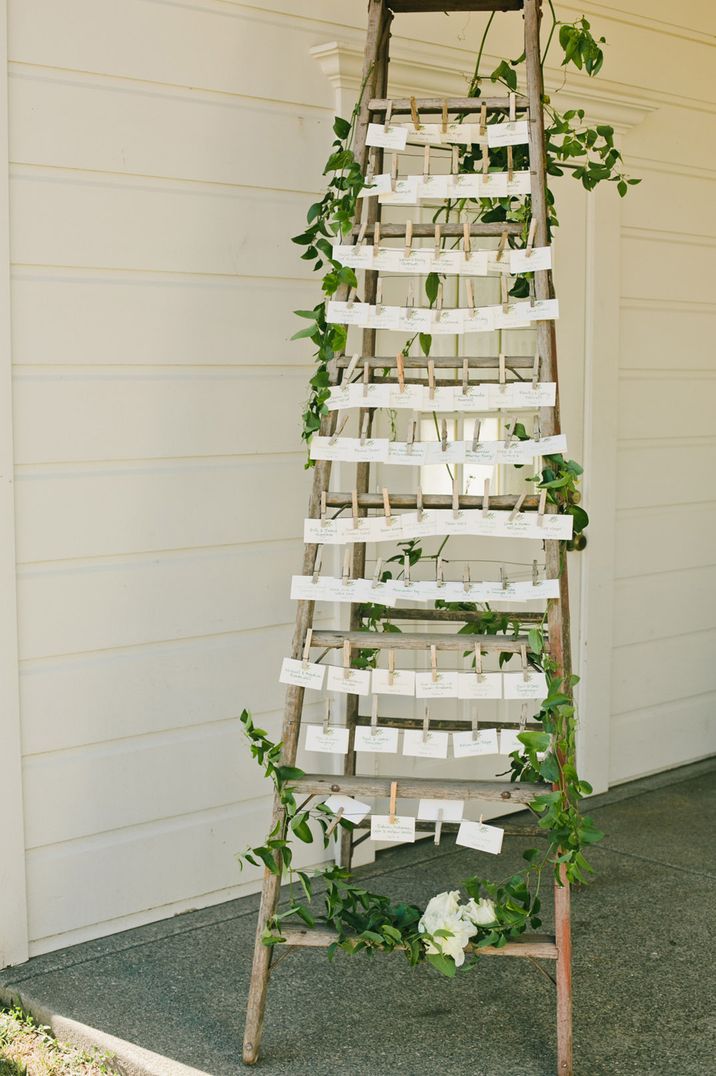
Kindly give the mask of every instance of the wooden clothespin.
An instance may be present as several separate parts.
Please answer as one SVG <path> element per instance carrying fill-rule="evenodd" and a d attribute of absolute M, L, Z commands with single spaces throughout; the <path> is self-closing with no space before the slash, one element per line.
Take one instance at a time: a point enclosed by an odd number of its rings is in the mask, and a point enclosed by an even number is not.
<path fill-rule="evenodd" d="M 407 220 L 405 228 L 405 243 L 404 254 L 406 258 L 411 254 L 413 234 L 413 225 L 411 220 Z"/>
<path fill-rule="evenodd" d="M 518 732 L 524 732 L 526 727 L 528 710 L 528 704 L 524 701 L 521 706 L 521 712 Z"/>
<path fill-rule="evenodd" d="M 408 444 L 408 450 L 411 451 L 415 442 L 418 424 L 418 419 L 416 414 L 414 411 L 409 422 L 407 446 Z"/>
<path fill-rule="evenodd" d="M 346 298 L 347 304 L 349 308 L 353 307 L 355 300 L 356 293 L 354 288 L 349 288 Z"/>
<path fill-rule="evenodd" d="M 327 514 L 327 490 L 321 491 L 320 510 L 320 518 L 321 524 L 325 524 L 327 522 L 326 518 Z"/>
<path fill-rule="evenodd" d="M 360 433 L 360 445 L 364 447 L 368 435 L 369 415 L 365 413 L 363 420 Z"/>
<path fill-rule="evenodd" d="M 343 379 L 346 383 L 349 382 L 357 367 L 360 358 L 360 354 L 356 353 L 351 358 L 343 376 Z"/>
<path fill-rule="evenodd" d="M 322 548 L 319 546 L 314 563 L 314 566 L 312 574 L 312 583 L 317 584 L 319 580 L 322 562 Z"/>
<path fill-rule="evenodd" d="M 469 260 L 471 253 L 470 223 L 466 220 L 463 225 L 463 248 L 465 259 Z"/>
<path fill-rule="evenodd" d="M 523 676 L 524 681 L 528 681 L 529 677 L 529 671 L 527 655 L 527 647 L 525 643 L 520 646 L 520 653 Z"/>
<path fill-rule="evenodd" d="M 498 376 L 500 391 L 504 391 L 506 384 L 506 357 L 504 353 L 500 353 L 498 357 Z"/>
<path fill-rule="evenodd" d="M 375 736 L 378 726 L 378 696 L 374 694 L 372 697 L 371 714 L 371 734 Z"/>
<path fill-rule="evenodd" d="M 429 711 L 427 704 L 426 704 L 424 713 L 423 724 L 423 732 L 422 737 L 424 743 L 428 741 L 429 735 L 429 726 L 430 722 Z"/>
<path fill-rule="evenodd" d="M 503 313 L 508 315 L 509 311 L 509 299 L 507 278 L 506 274 L 501 274 L 500 277 L 501 304 Z"/>
<path fill-rule="evenodd" d="M 540 368 L 540 355 L 538 350 L 535 353 L 532 370 L 532 386 L 533 390 L 536 390 L 538 384 Z"/>
<path fill-rule="evenodd" d="M 323 733 L 328 734 L 331 718 L 331 700 L 329 695 L 326 699 L 324 712 L 323 727 Z"/>
<path fill-rule="evenodd" d="M 482 510 L 482 518 L 486 517 L 489 511 L 490 483 L 490 479 L 485 477 L 483 489 Z"/>
<path fill-rule="evenodd" d="M 382 490 L 383 503 L 386 522 L 389 526 L 392 524 L 393 520 L 390 503 L 389 491 L 385 486 Z"/>
<path fill-rule="evenodd" d="M 480 136 L 484 138 L 487 133 L 487 107 L 485 103 L 482 103 L 480 107 L 479 130 Z"/>
<path fill-rule="evenodd" d="M 473 286 L 472 282 L 469 278 L 465 278 L 465 289 L 468 308 L 472 311 L 475 311 L 475 303 Z"/>
<path fill-rule="evenodd" d="M 505 426 L 505 432 L 506 436 L 505 443 L 505 447 L 509 449 L 514 435 L 514 431 L 517 423 L 517 419 L 513 418 L 506 421 Z"/>
<path fill-rule="evenodd" d="M 434 255 L 437 259 L 441 252 L 442 237 L 441 234 L 441 228 L 439 223 L 436 223 L 434 230 Z"/>
<path fill-rule="evenodd" d="M 368 363 L 364 361 L 363 367 L 362 382 L 363 385 L 362 392 L 364 398 L 368 395 L 368 388 L 370 381 L 370 368 Z"/>
<path fill-rule="evenodd" d="M 415 131 L 421 131 L 422 127 L 418 110 L 415 96 L 411 96 L 410 101 L 411 114 Z"/>
<path fill-rule="evenodd" d="M 458 174 L 459 170 L 459 149 L 457 144 L 453 144 L 451 151 L 451 172 L 453 175 Z"/>
<path fill-rule="evenodd" d="M 534 277 L 531 277 L 528 283 L 529 297 L 530 307 L 534 308 L 536 301 L 535 284 Z"/>
<path fill-rule="evenodd" d="M 514 521 L 521 509 L 527 495 L 526 492 L 523 491 L 519 496 L 509 516 L 509 522 Z"/>
<path fill-rule="evenodd" d="M 406 552 L 403 557 L 403 571 L 405 583 L 408 585 L 411 583 L 411 571 L 410 558 L 408 553 Z"/>
<path fill-rule="evenodd" d="M 525 255 L 528 259 L 532 256 L 537 225 L 537 217 L 532 217 L 530 222 L 527 239 L 525 250 Z"/>
<path fill-rule="evenodd" d="M 310 658 L 310 653 L 312 642 L 313 629 L 309 628 L 306 632 L 302 660 L 302 664 L 304 668 L 308 665 Z"/>
<path fill-rule="evenodd" d="M 507 246 L 508 239 L 508 235 L 507 231 L 503 231 L 499 241 L 496 253 L 496 262 L 501 262 L 504 256 L 504 253 Z"/>
<path fill-rule="evenodd" d="M 535 558 L 532 563 L 532 585 L 536 587 L 539 585 L 539 567 L 538 562 Z"/>
<path fill-rule="evenodd" d="M 361 212 L 361 220 L 359 229 L 356 240 L 356 247 L 361 247 L 364 245 L 367 231 L 368 221 L 368 207 L 369 199 L 363 199 L 364 203 Z"/>
<path fill-rule="evenodd" d="M 433 359 L 428 359 L 428 371 L 429 393 L 429 399 L 433 401 L 435 394 L 435 363 Z"/>
<path fill-rule="evenodd" d="M 431 651 L 431 666 L 432 682 L 436 683 L 438 679 L 437 664 L 437 649 L 436 645 L 431 645 L 430 649 Z M 427 712 L 427 706 L 426 709 Z"/>
<path fill-rule="evenodd" d="M 513 148 L 510 144 L 507 148 L 508 182 L 512 182 L 514 166 L 513 161 Z M 509 122 L 514 124 L 516 117 L 516 110 L 515 93 L 511 92 L 509 96 Z"/>
<path fill-rule="evenodd" d="M 457 478 L 453 478 L 452 485 L 452 507 L 453 519 L 457 519 L 460 513 L 459 498 L 459 488 Z"/>
<path fill-rule="evenodd" d="M 345 547 L 343 562 L 342 573 L 342 580 L 344 585 L 348 583 L 351 578 L 351 574 L 353 553 L 353 547 L 351 543 Z"/>
<path fill-rule="evenodd" d="M 390 686 L 392 686 L 395 678 L 395 650 L 391 648 L 388 652 L 388 682 Z"/>
<path fill-rule="evenodd" d="M 399 390 L 401 394 L 405 391 L 405 369 L 404 356 L 402 350 L 396 354 L 396 369 L 399 385 Z"/>
<path fill-rule="evenodd" d="M 398 154 L 394 152 L 391 156 L 391 169 L 390 173 L 391 179 L 391 190 L 395 191 L 398 177 Z"/>
<path fill-rule="evenodd" d="M 376 296 L 375 300 L 376 310 L 382 309 L 383 305 L 383 282 L 381 277 L 379 277 L 376 284 Z"/>
<path fill-rule="evenodd" d="M 502 565 L 500 568 L 500 574 L 501 584 L 503 591 L 508 589 L 509 583 L 509 579 L 505 568 Z"/>
<path fill-rule="evenodd" d="M 382 558 L 379 558 L 376 563 L 376 564 L 372 579 L 372 587 L 375 588 L 381 581 L 382 567 L 383 563 Z"/>
<path fill-rule="evenodd" d="M 426 182 L 430 176 L 431 160 L 431 148 L 429 144 L 426 144 L 424 148 L 423 177 Z"/>
<path fill-rule="evenodd" d="M 441 133 L 444 135 L 448 133 L 448 104 L 447 100 L 444 100 L 442 106 L 442 118 Z"/>
<path fill-rule="evenodd" d="M 443 560 L 441 555 L 438 555 L 436 559 L 436 583 L 437 587 L 442 587 L 445 585 L 444 574 Z"/>
<path fill-rule="evenodd" d="M 464 357 L 462 365 L 462 392 L 463 396 L 467 396 L 469 392 L 469 366 L 468 359 Z"/>
<path fill-rule="evenodd" d="M 546 510 L 547 496 L 547 489 L 541 489 L 538 506 L 538 526 L 542 526 Z"/>
<path fill-rule="evenodd" d="M 340 823 L 344 815 L 345 811 L 344 807 L 341 806 L 326 829 L 325 834 L 325 838 L 330 838 Z"/>
<path fill-rule="evenodd" d="M 484 677 L 482 659 L 482 654 L 479 642 L 474 645 L 475 661 L 475 670 L 478 681 L 482 681 Z"/>
<path fill-rule="evenodd" d="M 351 645 L 350 640 L 345 639 L 343 645 L 343 671 L 344 679 L 349 679 L 351 674 Z"/>
<path fill-rule="evenodd" d="M 438 807 L 436 818 L 436 822 L 434 836 L 434 845 L 439 846 L 441 837 L 443 818 L 443 809 Z"/>
<path fill-rule="evenodd" d="M 483 182 L 486 186 L 488 184 L 490 179 L 489 172 L 489 149 L 486 137 L 482 143 L 481 163 L 481 167 Z"/>
<path fill-rule="evenodd" d="M 448 433 L 447 420 L 444 416 L 441 422 L 441 451 L 446 453 L 448 446 Z"/>
<path fill-rule="evenodd" d="M 374 227 L 373 249 L 374 257 L 380 253 L 381 234 L 380 227 L 380 222 L 376 220 Z"/>
<path fill-rule="evenodd" d="M 357 528 L 359 524 L 359 514 L 358 493 L 356 488 L 354 488 L 351 495 L 351 500 L 353 523 L 353 527 Z"/>
<path fill-rule="evenodd" d="M 390 787 L 389 816 L 389 823 L 394 824 L 396 820 L 396 806 L 398 785 L 398 781 L 392 781 Z"/>
<path fill-rule="evenodd" d="M 477 741 L 479 725 L 478 724 L 478 716 L 476 711 L 471 720 L 472 740 L 473 742 Z"/>
<path fill-rule="evenodd" d="M 541 439 L 541 427 L 539 415 L 535 414 L 533 417 L 533 431 L 532 436 L 535 441 L 539 442 Z"/>
<path fill-rule="evenodd" d="M 386 130 L 389 126 L 392 115 L 393 104 L 392 100 L 388 100 L 385 112 L 385 117 L 384 126 Z"/>
<path fill-rule="evenodd" d="M 422 520 L 424 511 L 423 506 L 423 500 L 422 489 L 419 485 L 416 490 L 416 501 L 417 517 L 418 521 Z"/>
<path fill-rule="evenodd" d="M 470 592 L 471 586 L 471 577 L 469 564 L 465 563 L 463 571 L 463 588 L 466 594 Z"/>
<path fill-rule="evenodd" d="M 472 451 L 474 452 L 478 451 L 480 430 L 481 430 L 481 420 L 477 418 L 474 421 L 473 435 L 472 442 Z"/>

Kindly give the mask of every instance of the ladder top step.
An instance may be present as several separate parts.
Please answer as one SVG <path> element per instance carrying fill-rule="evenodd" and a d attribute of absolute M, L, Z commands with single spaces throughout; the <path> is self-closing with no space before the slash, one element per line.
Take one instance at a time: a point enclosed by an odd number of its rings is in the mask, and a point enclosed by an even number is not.
<path fill-rule="evenodd" d="M 422 500 L 424 508 L 439 508 L 448 509 L 452 508 L 452 496 L 448 494 L 423 494 Z M 417 494 L 390 493 L 390 507 L 412 509 L 417 508 Z M 352 492 L 327 492 L 326 507 L 350 508 L 352 504 Z M 378 493 L 359 493 L 357 499 L 359 507 L 380 509 L 384 509 L 383 495 Z M 498 495 L 489 497 L 489 506 L 493 509 L 513 509 L 519 499 L 514 495 Z M 459 509 L 481 509 L 483 501 L 482 495 L 459 495 Z M 536 510 L 539 506 L 539 497 L 529 494 L 522 503 L 521 510 Z"/>
<path fill-rule="evenodd" d="M 485 947 L 479 950 L 480 956 L 520 957 L 556 960 L 558 952 L 554 936 L 545 934 L 530 934 L 507 943 L 503 948 Z M 300 947 L 327 947 L 337 940 L 337 935 L 331 931 L 297 929 L 285 931 L 286 945 Z M 467 951 L 473 951 L 473 947 L 468 944 Z"/>
<path fill-rule="evenodd" d="M 433 362 L 436 369 L 460 370 L 466 361 L 469 368 L 497 369 L 499 365 L 499 355 L 492 356 L 459 357 L 451 356 L 410 356 L 402 358 L 405 369 L 414 369 L 427 370 L 429 361 Z M 395 355 L 383 357 L 379 356 L 361 356 L 357 367 L 362 367 L 367 364 L 371 369 L 395 368 L 397 364 Z M 534 365 L 534 356 L 523 355 L 517 356 L 506 355 L 505 360 L 506 368 L 525 369 L 532 369 Z M 349 354 L 336 358 L 336 365 L 340 368 L 347 368 L 353 360 Z"/>
<path fill-rule="evenodd" d="M 329 796 L 335 794 L 343 794 L 356 797 L 367 796 L 371 798 L 390 798 L 391 784 L 396 780 L 398 799 L 442 798 L 453 800 L 481 800 L 505 803 L 530 803 L 550 786 L 518 784 L 503 781 L 461 780 L 441 778 L 395 777 L 386 776 L 306 774 L 301 778 L 291 782 L 291 787 L 301 795 Z"/>
<path fill-rule="evenodd" d="M 524 0 L 387 0 L 387 6 L 395 13 L 452 12 L 518 11 L 522 9 Z"/>
<path fill-rule="evenodd" d="M 509 97 L 499 97 L 471 97 L 417 98 L 415 103 L 419 113 L 430 114 L 441 114 L 446 105 L 449 113 L 479 113 L 483 105 L 490 111 L 509 111 Z M 412 104 L 410 98 L 371 98 L 368 104 L 369 111 L 373 113 L 384 113 L 389 106 L 393 115 L 412 113 Z M 517 97 L 515 105 L 517 111 L 525 111 L 529 108 L 525 99 Z"/>
<path fill-rule="evenodd" d="M 527 635 L 476 635 L 418 632 L 413 633 L 401 632 L 373 632 L 332 629 L 314 629 L 311 640 L 311 646 L 315 649 L 340 648 L 347 640 L 352 647 L 370 649 L 425 650 L 433 645 L 439 650 L 464 652 L 473 649 L 478 642 L 482 650 L 490 650 L 519 653 L 521 647 L 529 645 Z"/>
<path fill-rule="evenodd" d="M 521 235 L 523 231 L 523 225 L 516 222 L 473 223 L 470 227 L 470 235 L 474 237 L 501 237 L 503 233 L 510 235 Z M 405 237 L 406 231 L 405 224 L 386 223 L 380 222 L 380 239 Z M 439 223 L 441 237 L 460 238 L 464 235 L 464 225 L 455 223 Z M 437 224 L 413 223 L 412 232 L 414 238 L 434 237 Z M 356 236 L 361 232 L 361 225 L 357 223 L 353 225 L 352 234 Z M 369 229 L 368 236 L 372 234 Z"/>

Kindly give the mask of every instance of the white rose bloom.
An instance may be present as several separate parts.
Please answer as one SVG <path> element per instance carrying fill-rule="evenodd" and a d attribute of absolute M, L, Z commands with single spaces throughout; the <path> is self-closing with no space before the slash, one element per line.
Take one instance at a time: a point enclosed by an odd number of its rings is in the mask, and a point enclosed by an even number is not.
<path fill-rule="evenodd" d="M 432 935 L 439 930 L 450 931 L 449 936 L 433 938 L 427 943 L 427 953 L 432 954 L 441 954 L 452 958 L 458 967 L 464 963 L 465 957 L 464 950 L 470 939 L 477 931 L 475 925 L 463 916 L 464 909 L 459 904 L 459 890 L 440 894 L 430 900 L 419 923 L 419 932 Z"/>
<path fill-rule="evenodd" d="M 464 914 L 473 923 L 477 926 L 487 926 L 495 923 L 495 906 L 492 900 L 486 899 L 481 899 L 477 902 L 471 898 L 464 907 Z"/>

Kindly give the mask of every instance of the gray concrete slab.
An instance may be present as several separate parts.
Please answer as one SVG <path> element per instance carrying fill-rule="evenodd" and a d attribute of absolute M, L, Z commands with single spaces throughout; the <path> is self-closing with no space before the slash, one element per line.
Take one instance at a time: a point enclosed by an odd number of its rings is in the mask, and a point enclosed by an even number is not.
<path fill-rule="evenodd" d="M 714 995 L 711 915 L 716 889 L 711 832 L 715 785 L 713 767 L 700 765 L 619 788 L 594 800 L 589 810 L 608 837 L 592 854 L 599 873 L 594 883 L 574 896 L 576 1072 L 582 1076 L 705 1076 L 713 1071 L 716 1023 L 710 1003 Z M 524 960 L 484 960 L 476 970 L 447 982 L 427 968 L 410 969 L 401 957 L 351 958 L 341 954 L 330 964 L 321 950 L 291 952 L 276 964 L 270 988 L 261 1072 L 275 1076 L 446 1076 L 468 1072 L 482 1076 L 547 1076 L 554 1071 L 554 990 L 546 977 Z M 219 1076 L 243 1072 L 239 1059 L 257 900 L 254 896 L 63 950 L 0 973 L 0 991 L 24 993 L 46 1009 L 168 1058 L 167 1073 L 186 1067 Z M 376 864 L 360 871 L 367 887 L 420 902 L 475 872 L 510 874 L 518 865 L 525 840 L 509 837 L 500 860 L 456 848 L 447 838 L 438 849 L 427 842 L 381 854 Z"/>

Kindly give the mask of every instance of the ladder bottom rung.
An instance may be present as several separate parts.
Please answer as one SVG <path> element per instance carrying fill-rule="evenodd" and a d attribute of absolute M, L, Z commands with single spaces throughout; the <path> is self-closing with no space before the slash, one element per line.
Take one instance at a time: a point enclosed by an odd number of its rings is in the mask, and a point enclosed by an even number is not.
<path fill-rule="evenodd" d="M 306 774 L 291 783 L 292 789 L 303 795 L 329 796 L 335 794 L 342 794 L 354 797 L 389 797 L 392 783 L 397 781 L 397 795 L 402 799 L 439 798 L 455 800 L 480 800 L 513 804 L 529 803 L 545 792 L 545 786 L 483 780 L 461 780 L 442 778 L 390 777 L 362 775 L 343 775 Z"/>
<path fill-rule="evenodd" d="M 507 943 L 504 947 L 486 947 L 478 950 L 480 956 L 520 957 L 549 959 L 556 960 L 558 952 L 554 936 L 545 934 L 532 934 Z M 337 935 L 331 931 L 299 929 L 286 931 L 284 935 L 287 945 L 298 947 L 327 947 L 337 940 Z M 474 951 L 472 946 L 468 945 L 467 952 Z"/>

